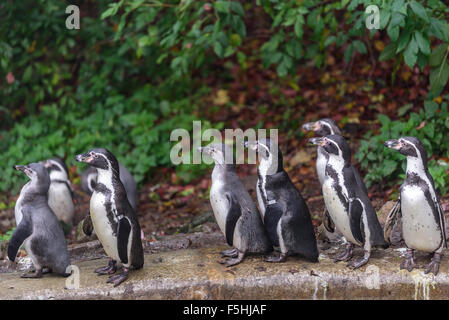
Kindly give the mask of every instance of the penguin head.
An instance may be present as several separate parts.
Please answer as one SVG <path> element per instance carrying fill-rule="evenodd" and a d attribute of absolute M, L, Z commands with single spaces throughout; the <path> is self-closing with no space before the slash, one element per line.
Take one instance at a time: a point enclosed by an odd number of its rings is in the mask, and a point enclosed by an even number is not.
<path fill-rule="evenodd" d="M 75 157 L 75 160 L 79 162 L 83 162 L 87 163 L 91 166 L 101 170 L 112 171 L 119 173 L 119 167 L 118 162 L 115 156 L 111 152 L 106 149 L 100 148 L 95 148 L 84 154 L 80 154 Z"/>
<path fill-rule="evenodd" d="M 13 169 L 24 172 L 30 179 L 32 184 L 35 188 L 37 192 L 42 193 L 47 193 L 49 188 L 50 182 L 50 178 L 47 170 L 42 163 L 32 163 L 27 165 L 15 165 Z"/>
<path fill-rule="evenodd" d="M 309 131 L 313 131 L 317 134 L 321 136 L 334 135 L 334 134 L 341 135 L 341 131 L 333 120 L 329 118 L 324 118 L 314 122 L 305 123 L 302 127 L 305 130 Z"/>
<path fill-rule="evenodd" d="M 65 163 L 62 159 L 58 157 L 54 157 L 44 161 L 43 164 L 44 166 L 47 170 L 50 176 L 51 181 L 52 180 L 68 180 L 68 169 Z"/>
<path fill-rule="evenodd" d="M 312 138 L 308 140 L 313 144 L 317 145 L 323 148 L 330 156 L 342 158 L 345 162 L 350 163 L 351 157 L 351 153 L 350 148 L 348 144 L 344 138 L 340 135 L 328 135 L 328 136 L 317 138 Z"/>
<path fill-rule="evenodd" d="M 261 139 L 253 141 L 245 141 L 244 146 L 251 150 L 256 151 L 260 158 L 261 164 L 262 166 L 268 164 L 272 172 L 268 174 L 273 174 L 279 172 L 283 170 L 283 158 L 282 153 L 277 144 L 277 143 L 267 138 L 268 139 Z"/>
<path fill-rule="evenodd" d="M 198 150 L 202 153 L 206 154 L 212 158 L 216 164 L 220 164 L 233 165 L 235 164 L 235 158 L 233 150 L 231 145 L 229 145 L 222 143 L 213 143 L 203 147 L 199 147 Z"/>
<path fill-rule="evenodd" d="M 417 158 L 422 160 L 423 164 L 427 167 L 427 161 L 428 161 L 426 149 L 424 147 L 421 141 L 415 137 L 402 137 L 398 139 L 392 139 L 388 140 L 383 144 L 387 147 L 398 151 L 402 154 L 408 157 Z"/>

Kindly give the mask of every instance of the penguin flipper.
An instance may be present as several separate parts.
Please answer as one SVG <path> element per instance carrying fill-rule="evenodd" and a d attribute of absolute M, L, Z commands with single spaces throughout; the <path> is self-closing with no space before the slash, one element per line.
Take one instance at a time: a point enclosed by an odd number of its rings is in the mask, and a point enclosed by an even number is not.
<path fill-rule="evenodd" d="M 14 262 L 18 251 L 20 247 L 28 237 L 32 235 L 33 231 L 33 226 L 31 216 L 29 210 L 22 208 L 23 217 L 20 223 L 14 232 L 9 242 L 8 249 L 8 259 Z"/>
<path fill-rule="evenodd" d="M 354 166 L 352 166 L 353 174 L 354 172 L 354 177 L 359 188 L 367 195 L 368 195 L 368 191 L 363 180 L 358 171 Z"/>
<path fill-rule="evenodd" d="M 226 216 L 226 227 L 225 234 L 227 242 L 230 246 L 233 246 L 233 240 L 236 223 L 242 214 L 241 210 L 242 210 L 241 206 L 240 205 L 234 198 L 231 194 L 226 194 L 226 196 L 229 202 L 229 207 L 228 212 Z"/>
<path fill-rule="evenodd" d="M 447 243 L 445 226 L 445 222 L 444 213 L 441 206 L 440 202 L 438 200 L 437 205 L 437 207 L 439 212 L 440 222 L 440 228 L 443 240 L 444 249 L 445 248 L 447 248 Z"/>
<path fill-rule="evenodd" d="M 326 230 L 331 233 L 334 233 L 335 229 L 335 225 L 327 209 L 325 209 L 324 213 L 323 224 Z"/>
<path fill-rule="evenodd" d="M 279 204 L 275 203 L 271 204 L 267 204 L 265 213 L 264 218 L 264 224 L 268 234 L 268 236 L 274 246 L 279 246 L 279 237 L 277 231 L 278 224 L 280 219 L 283 214 L 282 208 L 281 208 Z"/>
<path fill-rule="evenodd" d="M 350 228 L 353 235 L 355 239 L 361 243 L 364 243 L 364 236 L 362 224 L 363 224 L 362 216 L 364 208 L 361 202 L 358 198 L 354 198 L 349 201 L 350 226 Z"/>
<path fill-rule="evenodd" d="M 401 205 L 400 196 L 398 200 L 388 215 L 386 219 L 386 220 L 384 228 L 384 238 L 386 242 L 390 244 L 391 242 L 391 234 L 396 223 L 398 219 L 401 215 Z"/>
<path fill-rule="evenodd" d="M 131 231 L 131 225 L 128 219 L 129 218 L 124 217 L 119 220 L 117 228 L 117 246 L 119 257 L 122 263 L 127 264 L 128 262 L 128 247 L 129 235 Z"/>

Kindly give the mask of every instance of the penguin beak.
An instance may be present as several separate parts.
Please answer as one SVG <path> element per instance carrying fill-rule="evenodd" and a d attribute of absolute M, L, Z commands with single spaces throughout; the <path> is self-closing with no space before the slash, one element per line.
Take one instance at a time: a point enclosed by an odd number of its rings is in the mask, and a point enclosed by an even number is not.
<path fill-rule="evenodd" d="M 20 171 L 24 172 L 27 176 L 31 178 L 32 170 L 29 169 L 28 166 L 19 165 L 15 165 L 14 168 L 15 169 L 19 171 Z"/>
<path fill-rule="evenodd" d="M 80 154 L 75 157 L 75 160 L 79 162 L 90 163 L 93 159 L 93 158 L 90 153 L 86 153 L 88 154 Z"/>
<path fill-rule="evenodd" d="M 325 138 L 321 137 L 317 137 L 315 138 L 311 138 L 310 137 L 309 142 L 314 145 L 321 146 L 321 147 L 325 145 L 326 145 L 326 141 Z"/>
<path fill-rule="evenodd" d="M 402 144 L 399 140 L 393 139 L 392 139 L 384 142 L 384 146 L 385 146 L 392 149 L 399 150 L 402 148 Z"/>
<path fill-rule="evenodd" d="M 308 131 L 315 131 L 319 129 L 319 122 L 311 122 L 303 124 L 302 129 Z"/>

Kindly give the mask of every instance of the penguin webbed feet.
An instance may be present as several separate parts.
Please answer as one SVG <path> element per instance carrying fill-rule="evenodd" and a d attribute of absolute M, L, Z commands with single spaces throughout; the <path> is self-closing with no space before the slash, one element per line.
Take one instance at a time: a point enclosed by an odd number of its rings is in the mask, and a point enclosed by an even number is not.
<path fill-rule="evenodd" d="M 440 263 L 441 258 L 441 254 L 439 253 L 435 253 L 432 258 L 430 263 L 422 266 L 425 270 L 424 271 L 425 274 L 432 273 L 436 276 L 438 274 Z"/>
<path fill-rule="evenodd" d="M 21 274 L 21 278 L 42 278 L 43 276 L 42 269 L 37 269 L 34 271 L 29 272 Z"/>
<path fill-rule="evenodd" d="M 226 257 L 235 258 L 238 256 L 238 252 L 237 249 L 234 248 L 232 249 L 225 250 L 221 252 L 221 256 L 222 258 Z"/>
<path fill-rule="evenodd" d="M 347 264 L 347 268 L 348 267 L 354 270 L 359 268 L 367 264 L 369 260 L 370 254 L 370 252 L 365 250 L 364 257 L 356 261 L 352 261 Z"/>
<path fill-rule="evenodd" d="M 287 260 L 287 253 L 281 253 L 279 256 L 275 255 L 265 257 L 264 261 L 266 262 L 275 263 L 279 263 L 286 262 Z"/>
<path fill-rule="evenodd" d="M 406 257 L 400 265 L 400 269 L 405 269 L 410 272 L 414 269 L 419 267 L 415 260 L 414 254 L 414 250 L 410 249 L 407 249 Z"/>
<path fill-rule="evenodd" d="M 111 259 L 108 264 L 108 266 L 98 268 L 93 271 L 99 275 L 109 275 L 115 273 L 117 269 L 116 262 L 116 261 Z"/>
<path fill-rule="evenodd" d="M 129 269 L 124 267 L 122 269 L 122 273 L 120 274 L 115 275 L 111 275 L 107 281 L 107 283 L 111 283 L 116 287 L 126 280 L 128 279 L 128 277 Z"/>
<path fill-rule="evenodd" d="M 353 245 L 351 244 L 347 244 L 345 251 L 341 253 L 334 257 L 334 262 L 338 262 L 342 261 L 346 262 L 352 259 L 353 255 Z"/>
<path fill-rule="evenodd" d="M 220 260 L 217 262 L 226 266 L 226 267 L 230 267 L 238 264 L 242 262 L 245 256 L 245 253 L 242 252 L 237 249 L 235 249 L 237 254 L 235 258 L 228 258 L 224 260 Z M 230 251 L 232 250 L 228 250 L 226 251 Z"/>

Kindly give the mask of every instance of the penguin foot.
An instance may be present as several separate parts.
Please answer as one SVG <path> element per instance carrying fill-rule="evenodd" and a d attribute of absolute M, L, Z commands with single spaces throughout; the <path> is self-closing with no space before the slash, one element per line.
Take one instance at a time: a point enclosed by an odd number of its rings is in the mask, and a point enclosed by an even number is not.
<path fill-rule="evenodd" d="M 239 251 L 236 248 L 237 252 L 237 257 L 235 258 L 229 258 L 225 260 L 218 261 L 219 263 L 225 265 L 226 267 L 230 267 L 238 264 L 242 262 L 245 256 L 245 254 L 244 253 Z"/>
<path fill-rule="evenodd" d="M 281 263 L 287 261 L 287 255 L 286 253 L 282 253 L 278 256 L 275 255 L 266 257 L 264 261 L 274 263 Z"/>
<path fill-rule="evenodd" d="M 405 258 L 401 264 L 400 267 L 400 269 L 405 269 L 410 272 L 414 269 L 417 268 L 419 268 L 418 264 L 415 262 L 414 251 L 411 249 L 407 249 L 407 253 Z"/>
<path fill-rule="evenodd" d="M 21 278 L 42 278 L 43 274 L 42 273 L 42 269 L 38 270 L 34 271 L 36 272 L 23 273 L 21 276 Z"/>
<path fill-rule="evenodd" d="M 436 276 L 438 274 L 441 256 L 441 254 L 437 253 L 435 253 L 430 263 L 426 265 L 425 265 L 422 267 L 426 270 L 424 272 L 425 274 L 432 273 Z"/>
<path fill-rule="evenodd" d="M 129 269 L 124 267 L 121 274 L 115 275 L 110 276 L 108 280 L 107 279 L 107 283 L 111 283 L 116 287 L 126 280 L 127 280 L 129 271 Z"/>
<path fill-rule="evenodd" d="M 99 275 L 109 275 L 115 273 L 117 269 L 116 262 L 116 261 L 111 259 L 109 262 L 108 266 L 98 268 L 93 271 Z"/>
<path fill-rule="evenodd" d="M 238 253 L 237 249 L 234 248 L 234 249 L 225 250 L 221 252 L 221 256 L 223 257 L 227 257 L 236 258 L 238 255 Z"/>
<path fill-rule="evenodd" d="M 346 247 L 345 251 L 341 253 L 334 257 L 334 262 L 344 261 L 345 262 L 349 261 L 352 258 L 353 254 L 353 246 L 352 244 L 348 244 Z"/>

